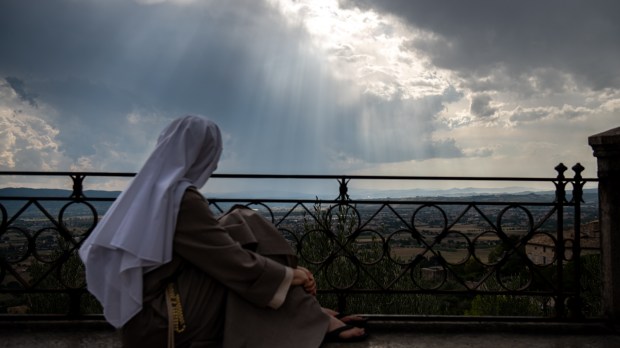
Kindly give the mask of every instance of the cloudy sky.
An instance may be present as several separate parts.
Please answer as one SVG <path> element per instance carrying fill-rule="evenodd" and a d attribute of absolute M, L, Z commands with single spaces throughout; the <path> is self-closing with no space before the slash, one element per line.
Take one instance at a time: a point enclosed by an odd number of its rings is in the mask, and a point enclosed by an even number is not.
<path fill-rule="evenodd" d="M 614 0 L 426 1 L 402 0 L 105 0 L 0 0 L 0 170 L 135 172 L 152 149 L 158 133 L 172 118 L 187 113 L 203 114 L 218 122 L 225 136 L 224 152 L 218 173 L 419 175 L 457 176 L 555 176 L 553 168 L 561 161 L 569 167 L 578 162 L 586 166 L 585 176 L 596 177 L 596 163 L 586 139 L 591 135 L 620 126 L 620 2 Z"/>

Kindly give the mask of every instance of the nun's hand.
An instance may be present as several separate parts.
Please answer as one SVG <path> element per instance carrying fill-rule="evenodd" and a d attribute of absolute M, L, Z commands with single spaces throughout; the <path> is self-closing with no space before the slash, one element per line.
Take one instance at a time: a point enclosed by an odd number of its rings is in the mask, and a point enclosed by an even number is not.
<path fill-rule="evenodd" d="M 308 281 L 304 284 L 303 285 L 305 290 L 309 293 L 314 296 L 316 296 L 317 292 L 317 285 L 314 277 L 312 273 L 307 269 L 303 267 L 299 267 L 297 268 L 305 272 L 308 278 Z"/>

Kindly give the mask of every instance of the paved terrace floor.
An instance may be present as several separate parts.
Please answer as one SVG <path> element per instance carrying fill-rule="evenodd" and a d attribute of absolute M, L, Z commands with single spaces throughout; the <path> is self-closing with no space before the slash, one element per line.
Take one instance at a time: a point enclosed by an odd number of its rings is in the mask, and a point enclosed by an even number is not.
<path fill-rule="evenodd" d="M 345 347 L 350 348 L 396 348 L 407 347 L 430 348 L 463 348 L 467 347 L 496 348 L 620 348 L 620 335 L 614 333 L 603 325 L 597 324 L 578 324 L 491 323 L 402 322 L 369 322 L 370 337 L 366 342 L 342 344 L 331 343 L 323 346 L 327 348 Z M 108 348 L 121 347 L 118 334 L 103 322 L 86 322 L 77 326 L 71 323 L 45 322 L 26 323 L 22 322 L 14 323 L 0 322 L 0 347 L 15 347 L 76 348 L 80 347 L 97 348 Z"/>

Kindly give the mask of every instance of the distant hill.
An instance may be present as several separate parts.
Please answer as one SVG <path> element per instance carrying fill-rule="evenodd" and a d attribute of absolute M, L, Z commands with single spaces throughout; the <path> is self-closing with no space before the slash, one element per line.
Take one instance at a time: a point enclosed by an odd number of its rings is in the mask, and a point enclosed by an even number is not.
<path fill-rule="evenodd" d="M 495 193 L 488 192 L 464 194 L 447 194 L 443 195 L 440 193 L 434 196 L 419 197 L 419 196 L 414 199 L 428 199 L 432 200 L 439 199 L 458 201 L 521 201 L 527 202 L 544 201 L 554 201 L 556 193 L 555 191 L 529 191 L 509 193 L 499 191 Z M 587 203 L 598 203 L 598 189 L 584 189 L 583 191 L 582 200 Z M 572 190 L 566 190 L 566 198 L 571 201 L 572 198 Z M 406 198 L 411 200 L 411 197 Z"/>
<path fill-rule="evenodd" d="M 466 198 L 486 196 L 528 196 L 535 195 L 540 196 L 555 195 L 555 191 L 536 191 L 529 188 L 519 187 L 489 188 L 478 188 L 466 187 L 465 188 L 433 189 L 381 190 L 368 190 L 356 192 L 352 194 L 352 198 L 371 198 L 375 199 L 390 198 L 423 198 L 427 197 L 462 198 Z M 583 194 L 598 194 L 598 189 L 585 189 Z M 567 188 L 566 192 L 569 197 L 572 193 L 572 190 Z"/>
<path fill-rule="evenodd" d="M 93 215 L 87 205 L 80 203 L 71 203 L 69 199 L 72 193 L 72 190 L 52 189 L 12 188 L 0 188 L 0 206 L 5 210 L 9 217 L 13 216 L 20 211 L 19 217 L 24 219 L 43 218 L 43 213 L 40 208 L 35 205 L 28 202 L 30 198 L 47 198 L 47 200 L 39 200 L 38 202 L 45 211 L 53 216 L 58 216 L 59 212 L 65 207 L 65 216 L 86 215 Z M 85 190 L 84 194 L 87 200 L 95 198 L 114 199 L 121 193 L 119 191 Z M 111 204 L 111 201 L 91 201 L 90 204 L 101 215 L 105 213 Z M 25 198 L 23 199 L 6 199 L 15 197 Z M 58 197 L 58 201 L 53 199 Z"/>
<path fill-rule="evenodd" d="M 364 201 L 387 200 L 397 201 L 416 200 L 433 202 L 440 201 L 471 202 L 553 202 L 555 198 L 555 191 L 541 191 L 501 192 L 501 189 L 496 192 L 488 192 L 481 188 L 481 192 L 466 192 L 474 189 L 453 189 L 428 191 L 418 190 L 398 190 L 366 192 L 351 195 L 351 199 Z M 37 201 L 51 216 L 57 216 L 61 209 L 66 208 L 65 215 L 91 215 L 90 208 L 81 203 L 71 203 L 69 199 L 72 191 L 59 189 L 7 188 L 0 188 L 0 207 L 4 209 L 9 217 L 19 213 L 20 218 L 35 218 L 43 216 L 40 208 L 28 202 L 30 197 L 47 198 Z M 304 200 L 317 198 L 314 195 L 290 192 L 278 192 L 256 191 L 241 193 L 224 193 L 216 195 L 212 198 L 245 199 L 255 199 L 283 198 L 278 193 L 290 199 L 300 199 Z M 88 201 L 91 206 L 101 215 L 105 213 L 113 201 L 122 192 L 118 191 L 87 190 L 83 192 L 87 199 L 99 198 L 107 201 Z M 583 194 L 584 210 L 587 204 L 593 210 L 593 215 L 598 209 L 598 189 L 585 189 Z M 336 194 L 328 194 L 318 195 L 320 199 L 336 199 Z M 567 199 L 571 199 L 572 191 L 567 189 Z M 273 208 L 280 204 L 270 204 Z M 25 199 L 15 199 L 15 197 L 22 197 Z M 28 205 L 27 209 L 23 208 Z"/>
<path fill-rule="evenodd" d="M 70 197 L 72 193 L 72 190 L 54 189 L 45 189 L 23 188 L 0 188 L 0 197 Z M 122 192 L 116 191 L 90 190 L 86 190 L 82 193 L 88 198 L 115 198 Z"/>
<path fill-rule="evenodd" d="M 536 191 L 514 187 L 506 188 L 457 188 L 441 190 L 416 189 L 404 190 L 363 190 L 350 193 L 352 199 L 421 199 L 430 197 L 437 198 L 448 198 L 460 200 L 469 200 L 482 199 L 487 200 L 491 198 L 497 199 L 498 196 L 506 196 L 514 199 L 518 197 L 523 199 L 538 196 L 555 196 L 555 191 Z M 269 191 L 252 191 L 221 193 L 213 196 L 219 198 L 279 198 L 302 199 L 314 199 L 317 195 L 322 199 L 335 199 L 338 192 L 331 192 L 316 194 L 293 192 L 282 192 L 271 190 Z M 68 198 L 72 194 L 72 190 L 54 189 L 10 188 L 0 188 L 0 197 L 37 197 L 51 197 Z M 116 198 L 122 191 L 84 190 L 84 195 L 88 198 Z M 584 197 L 598 197 L 598 189 L 584 189 Z M 567 189 L 566 193 L 569 200 L 572 194 L 571 189 Z"/>

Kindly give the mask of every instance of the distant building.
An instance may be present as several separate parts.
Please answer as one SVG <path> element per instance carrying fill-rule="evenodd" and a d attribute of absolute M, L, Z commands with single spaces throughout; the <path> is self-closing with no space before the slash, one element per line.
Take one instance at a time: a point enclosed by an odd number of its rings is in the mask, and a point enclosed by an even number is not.
<path fill-rule="evenodd" d="M 441 266 L 433 266 L 431 267 L 421 268 L 422 279 L 426 280 L 427 281 L 435 283 L 438 282 L 443 282 L 446 277 L 446 270 Z"/>
<path fill-rule="evenodd" d="M 537 265 L 547 265 L 552 263 L 559 257 L 556 255 L 557 241 L 557 236 L 548 234 L 539 233 L 529 240 L 526 246 L 526 255 Z M 600 249 L 600 230 L 598 221 L 593 221 L 588 223 L 581 225 L 581 234 L 580 243 L 582 255 L 598 253 Z M 565 249 L 566 259 L 572 258 L 572 246 L 574 245 L 575 233 L 574 229 L 566 229 L 563 237 Z"/>

